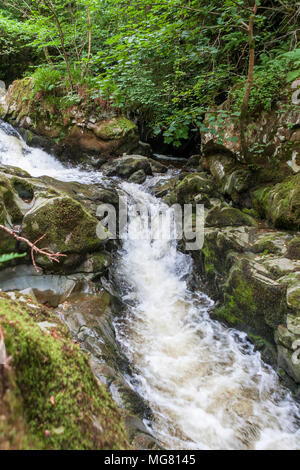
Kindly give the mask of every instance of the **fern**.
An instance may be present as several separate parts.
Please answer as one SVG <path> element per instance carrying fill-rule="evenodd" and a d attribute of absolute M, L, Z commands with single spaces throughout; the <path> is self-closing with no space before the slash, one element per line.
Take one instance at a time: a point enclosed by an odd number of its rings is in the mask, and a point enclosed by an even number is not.
<path fill-rule="evenodd" d="M 10 253 L 8 254 L 4 254 L 0 256 L 0 267 L 1 267 L 3 263 L 10 261 L 14 259 L 19 258 L 26 256 L 26 253 L 21 254 L 15 253 Z"/>

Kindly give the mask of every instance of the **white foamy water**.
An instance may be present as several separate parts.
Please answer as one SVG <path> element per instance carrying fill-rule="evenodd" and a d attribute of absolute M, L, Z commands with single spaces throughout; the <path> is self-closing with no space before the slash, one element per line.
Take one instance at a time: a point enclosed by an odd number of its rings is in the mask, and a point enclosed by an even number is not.
<path fill-rule="evenodd" d="M 172 449 L 300 449 L 299 408 L 285 389 L 280 386 L 277 376 L 272 369 L 263 364 L 259 355 L 246 340 L 246 335 L 224 327 L 209 318 L 209 309 L 213 307 L 212 301 L 203 294 L 189 293 L 186 280 L 192 268 L 191 259 L 177 250 L 176 242 L 167 239 L 151 241 L 149 237 L 149 229 L 143 218 L 131 213 L 128 239 L 124 239 L 117 263 L 116 279 L 122 290 L 123 299 L 128 305 L 127 314 L 115 324 L 118 338 L 135 371 L 132 383 L 151 408 L 154 419 L 148 424 L 164 447 Z M 75 180 L 86 184 L 102 181 L 101 172 L 89 172 L 63 166 L 57 159 L 43 151 L 28 147 L 11 126 L 0 122 L 0 164 L 20 167 L 34 176 L 48 175 L 63 181 Z M 138 203 L 146 204 L 156 214 L 164 205 L 148 193 L 147 187 L 158 180 L 170 178 L 170 174 L 148 180 L 144 187 L 127 183 L 122 183 L 122 188 Z M 159 229 L 158 218 L 154 220 L 154 232 Z"/>
<path fill-rule="evenodd" d="M 123 299 L 128 305 L 126 316 L 116 322 L 116 331 L 125 353 L 134 365 L 135 374 L 133 383 L 153 411 L 153 421 L 151 425 L 154 433 L 166 448 L 175 449 L 300 449 L 299 412 L 298 407 L 286 390 L 281 387 L 274 371 L 263 363 L 260 356 L 246 340 L 245 334 L 225 328 L 219 323 L 210 319 L 208 312 L 213 305 L 212 301 L 203 294 L 196 295 L 189 292 L 185 278 L 191 270 L 191 259 L 177 250 L 175 241 L 165 240 L 150 240 L 147 222 L 133 212 L 130 218 L 128 239 L 125 238 L 116 269 L 116 281 L 124 286 Z M 123 183 L 122 188 L 138 203 L 143 203 L 158 213 L 163 204 L 135 184 Z"/>
<path fill-rule="evenodd" d="M 84 171 L 79 168 L 73 167 L 67 167 L 60 162 L 55 157 L 40 149 L 28 146 L 19 134 L 15 131 L 13 127 L 4 122 L 0 121 L 0 164 L 14 166 L 27 171 L 32 177 L 47 176 L 63 181 L 77 181 L 88 184 L 102 181 L 102 177 L 100 172 L 94 172 Z"/>

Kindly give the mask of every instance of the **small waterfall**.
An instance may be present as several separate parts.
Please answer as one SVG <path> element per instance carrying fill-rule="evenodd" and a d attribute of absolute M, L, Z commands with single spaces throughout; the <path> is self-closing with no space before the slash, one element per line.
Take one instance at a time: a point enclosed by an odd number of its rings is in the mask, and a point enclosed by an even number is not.
<path fill-rule="evenodd" d="M 150 239 L 148 231 L 148 221 L 132 209 L 129 224 L 128 237 L 124 239 L 116 268 L 116 278 L 118 285 L 123 286 L 122 297 L 128 307 L 125 316 L 115 324 L 119 340 L 135 371 L 133 381 L 135 387 L 148 403 L 154 414 L 154 422 L 150 424 L 154 433 L 166 448 L 175 449 L 300 449 L 299 409 L 286 390 L 280 386 L 276 373 L 262 362 L 260 355 L 246 339 L 246 334 L 225 328 L 219 323 L 210 319 L 208 311 L 214 305 L 206 295 L 190 293 L 185 279 L 192 267 L 191 259 L 177 250 L 175 240 L 155 239 L 155 231 L 159 224 L 154 217 L 154 239 Z M 158 217 L 163 204 L 139 186 L 123 182 L 122 187 L 136 203 L 146 205 Z"/>
<path fill-rule="evenodd" d="M 192 269 L 191 258 L 177 250 L 176 241 L 166 238 L 156 239 L 155 234 L 160 228 L 158 220 L 163 203 L 148 193 L 151 178 L 142 186 L 126 183 L 121 183 L 121 188 L 136 202 L 150 207 L 155 216 L 153 225 L 154 239 L 149 236 L 149 228 L 143 216 L 136 214 L 132 204 L 129 225 L 129 236 L 124 239 L 116 261 L 115 277 L 127 309 L 122 318 L 117 319 L 115 325 L 117 337 L 132 365 L 134 372 L 131 383 L 149 405 L 153 413 L 153 421 L 146 424 L 166 448 L 175 449 L 300 449 L 300 409 L 288 392 L 279 383 L 276 373 L 262 362 L 260 355 L 247 340 L 245 334 L 224 327 L 219 323 L 210 319 L 209 312 L 214 303 L 204 294 L 190 292 L 186 280 Z M 102 173 L 83 171 L 79 168 L 67 168 L 54 157 L 39 149 L 30 148 L 10 125 L 0 122 L 0 164 L 20 167 L 36 177 L 46 175 L 65 181 L 77 181 L 88 184 L 102 181 Z M 171 175 L 166 175 L 152 180 L 165 179 Z"/>
<path fill-rule="evenodd" d="M 93 172 L 85 171 L 77 167 L 67 167 L 60 162 L 55 157 L 40 149 L 28 146 L 16 130 L 10 124 L 0 121 L 0 164 L 14 166 L 26 171 L 33 177 L 45 176 L 49 176 L 62 181 L 78 181 L 87 184 L 101 182 L 102 176 L 100 172 Z"/>

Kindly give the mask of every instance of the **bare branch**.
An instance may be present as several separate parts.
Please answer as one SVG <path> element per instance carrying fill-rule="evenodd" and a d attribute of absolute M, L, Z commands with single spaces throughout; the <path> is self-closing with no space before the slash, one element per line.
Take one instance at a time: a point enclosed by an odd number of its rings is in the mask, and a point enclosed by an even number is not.
<path fill-rule="evenodd" d="M 45 256 L 52 262 L 59 262 L 61 257 L 66 257 L 66 255 L 59 252 L 54 252 L 47 248 L 41 249 L 36 246 L 39 242 L 47 236 L 46 233 L 33 243 L 24 237 L 17 235 L 17 233 L 10 229 L 0 224 L 0 228 L 20 242 L 23 242 L 29 246 L 31 250 L 31 256 L 32 262 L 36 272 L 40 272 L 40 268 L 36 264 L 35 255 L 38 254 Z"/>

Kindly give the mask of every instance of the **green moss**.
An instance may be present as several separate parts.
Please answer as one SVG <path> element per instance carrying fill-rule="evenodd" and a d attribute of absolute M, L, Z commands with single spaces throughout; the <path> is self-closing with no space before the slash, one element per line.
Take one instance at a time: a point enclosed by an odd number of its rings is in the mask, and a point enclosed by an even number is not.
<path fill-rule="evenodd" d="M 23 228 L 24 234 L 30 239 L 34 241 L 46 233 L 47 237 L 41 242 L 40 246 L 51 246 L 55 249 L 65 253 L 76 252 L 74 253 L 82 252 L 95 251 L 101 246 L 102 240 L 97 237 L 96 228 L 98 224 L 97 220 L 84 210 L 80 203 L 67 196 L 62 196 L 43 201 L 35 210 L 28 213 L 24 219 Z"/>
<path fill-rule="evenodd" d="M 96 136 L 104 140 L 111 140 L 118 139 L 125 136 L 127 134 L 132 132 L 134 133 L 137 129 L 136 125 L 131 121 L 123 117 L 117 117 L 101 122 L 94 130 Z"/>
<path fill-rule="evenodd" d="M 208 240 L 205 240 L 205 241 L 204 245 L 202 249 L 202 253 L 204 256 L 204 267 L 206 275 L 210 276 L 214 276 L 217 272 L 220 272 L 220 259 L 219 259 L 213 246 L 211 246 Z"/>
<path fill-rule="evenodd" d="M 16 191 L 20 198 L 25 199 L 33 199 L 34 195 L 34 189 L 31 183 L 25 179 L 16 177 L 17 176 L 13 176 L 11 179 L 11 183 L 15 191 Z"/>
<path fill-rule="evenodd" d="M 269 194 L 271 187 L 263 187 L 254 191 L 251 196 L 253 208 L 258 212 L 261 217 L 265 217 L 266 213 L 266 206 Z"/>
<path fill-rule="evenodd" d="M 238 327 L 242 322 L 240 318 L 234 314 L 231 307 L 227 308 L 227 307 L 223 305 L 224 306 L 218 307 L 216 308 L 213 313 L 213 317 L 220 321 L 225 323 L 230 326 L 234 327 Z"/>
<path fill-rule="evenodd" d="M 215 207 L 208 212 L 205 222 L 207 226 L 217 226 L 221 227 L 228 226 L 255 226 L 257 225 L 254 219 L 250 216 L 244 213 L 238 209 L 231 207 Z"/>
<path fill-rule="evenodd" d="M 253 207 L 258 210 L 261 215 L 266 217 L 276 228 L 292 229 L 296 230 L 300 228 L 300 173 L 286 179 L 272 188 L 268 187 L 261 188 L 255 191 L 252 196 Z"/>
<path fill-rule="evenodd" d="M 206 195 L 214 195 L 215 187 L 211 179 L 204 173 L 192 173 L 187 175 L 184 179 L 177 184 L 174 190 L 176 197 L 177 202 L 182 203 L 189 203 L 194 201 L 194 197 L 199 194 Z"/>
<path fill-rule="evenodd" d="M 242 258 L 233 264 L 226 281 L 222 287 L 224 294 L 222 306 L 216 309 L 216 314 L 218 318 L 222 318 L 231 325 L 238 326 L 249 333 L 255 334 L 261 336 L 271 343 L 273 340 L 273 333 L 279 324 L 283 323 L 286 310 L 285 290 L 284 286 L 278 285 L 271 280 L 258 278 L 246 258 Z"/>
<path fill-rule="evenodd" d="M 35 449 L 40 449 L 44 447 L 38 438 L 31 435 L 30 434 L 29 428 L 24 418 L 23 400 L 20 392 L 16 384 L 16 379 L 14 370 L 10 367 L 5 367 L 0 365 L 0 440 L 0 450 L 16 450 L 20 449 L 24 450 Z"/>
<path fill-rule="evenodd" d="M 297 237 L 292 240 L 289 243 L 287 247 L 287 254 L 288 258 L 293 259 L 300 260 L 300 238 L 298 237 Z"/>
<path fill-rule="evenodd" d="M 256 219 L 259 218 L 259 214 L 258 213 L 255 209 L 251 208 L 252 209 L 244 208 L 243 207 L 242 212 Z"/>
<path fill-rule="evenodd" d="M 1 325 L 4 331 L 5 342 L 8 355 L 12 356 L 12 363 L 15 373 L 17 387 L 22 397 L 26 423 L 29 430 L 29 435 L 39 442 L 39 447 L 47 449 L 120 449 L 129 448 L 121 417 L 105 387 L 98 385 L 91 372 L 86 355 L 80 351 L 79 347 L 72 342 L 65 327 L 59 323 L 57 318 L 52 316 L 50 312 L 41 307 L 31 307 L 29 303 L 13 301 L 4 294 L 0 295 L 0 315 Z M 42 321 L 54 322 L 58 325 L 48 333 L 41 330 L 37 323 Z M 0 432 L 0 443 L 3 438 Z"/>

